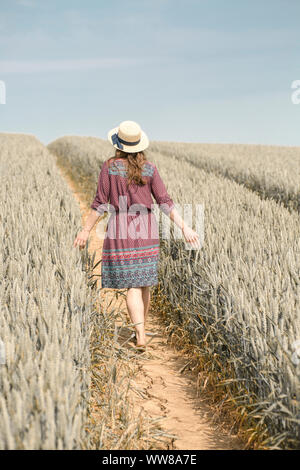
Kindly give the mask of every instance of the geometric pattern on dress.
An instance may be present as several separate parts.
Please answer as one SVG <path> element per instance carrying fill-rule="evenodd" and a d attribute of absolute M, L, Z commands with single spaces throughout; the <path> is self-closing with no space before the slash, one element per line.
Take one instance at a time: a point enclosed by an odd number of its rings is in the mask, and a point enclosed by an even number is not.
<path fill-rule="evenodd" d="M 127 169 L 125 163 L 117 160 L 113 162 L 113 163 L 109 168 L 108 172 L 110 175 L 114 175 L 123 177 L 127 177 Z M 152 177 L 154 172 L 154 168 L 153 165 L 152 165 L 147 162 L 145 162 L 143 166 L 142 172 L 142 176 L 147 176 Z"/>
<path fill-rule="evenodd" d="M 103 250 L 102 255 L 102 287 L 123 288 L 156 285 L 158 281 L 157 271 L 157 267 L 159 259 L 159 244 L 141 247 Z"/>

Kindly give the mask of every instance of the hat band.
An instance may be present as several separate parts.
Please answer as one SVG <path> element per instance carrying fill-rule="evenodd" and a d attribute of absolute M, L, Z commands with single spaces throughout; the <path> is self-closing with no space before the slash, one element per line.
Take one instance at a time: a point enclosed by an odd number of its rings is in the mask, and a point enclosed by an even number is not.
<path fill-rule="evenodd" d="M 133 146 L 137 145 L 140 141 L 142 139 L 140 139 L 137 141 L 133 142 L 129 142 L 124 140 L 119 137 L 117 133 L 116 133 L 112 135 L 112 140 L 113 144 L 118 146 L 118 148 L 123 149 L 123 145 L 122 144 L 129 146 Z"/>
<path fill-rule="evenodd" d="M 129 142 L 122 139 L 118 136 L 118 140 L 122 143 L 126 145 L 136 145 L 140 142 L 140 138 L 138 141 L 133 142 Z"/>

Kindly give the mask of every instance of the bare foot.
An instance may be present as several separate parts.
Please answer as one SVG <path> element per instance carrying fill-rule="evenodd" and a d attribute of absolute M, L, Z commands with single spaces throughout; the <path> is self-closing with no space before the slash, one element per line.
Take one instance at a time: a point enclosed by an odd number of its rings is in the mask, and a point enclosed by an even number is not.
<path fill-rule="evenodd" d="M 136 345 L 139 346 L 144 346 L 146 343 L 146 338 L 145 333 L 142 333 L 142 334 L 138 332 L 136 332 Z"/>

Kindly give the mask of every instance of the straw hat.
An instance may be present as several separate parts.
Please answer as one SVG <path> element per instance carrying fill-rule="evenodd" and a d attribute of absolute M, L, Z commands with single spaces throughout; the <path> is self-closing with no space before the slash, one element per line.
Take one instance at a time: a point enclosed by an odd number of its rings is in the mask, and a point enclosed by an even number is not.
<path fill-rule="evenodd" d="M 128 153 L 139 152 L 145 150 L 149 145 L 149 140 L 146 134 L 141 128 L 137 122 L 131 121 L 123 121 L 118 127 L 114 128 L 108 132 L 108 139 L 112 144 L 116 148 Z"/>

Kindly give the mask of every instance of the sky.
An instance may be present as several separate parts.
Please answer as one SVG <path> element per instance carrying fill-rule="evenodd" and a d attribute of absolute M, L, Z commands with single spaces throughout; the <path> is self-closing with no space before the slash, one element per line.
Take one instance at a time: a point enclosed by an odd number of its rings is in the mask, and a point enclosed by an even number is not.
<path fill-rule="evenodd" d="M 183 142 L 245 143 L 300 146 L 300 105 L 292 102 L 292 82 L 300 79 L 299 53 L 300 49 L 300 0 L 84 0 L 0 0 L 0 84 L 5 85 L 5 104 L 0 103 L 0 132 L 17 132 L 34 134 L 45 144 L 65 135 L 85 135 L 107 139 L 107 132 L 125 120 L 137 121 L 151 140 Z"/>

